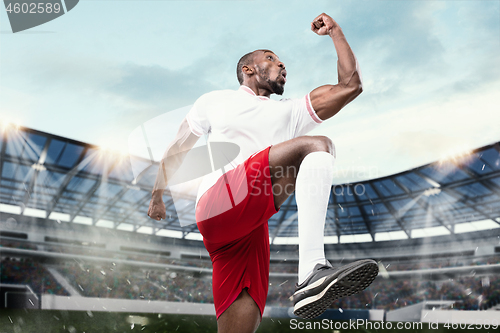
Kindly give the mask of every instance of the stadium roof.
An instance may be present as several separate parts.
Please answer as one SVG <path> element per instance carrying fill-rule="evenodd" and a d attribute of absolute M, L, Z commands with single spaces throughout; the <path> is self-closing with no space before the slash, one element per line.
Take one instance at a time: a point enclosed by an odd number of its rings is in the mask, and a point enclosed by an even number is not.
<path fill-rule="evenodd" d="M 167 211 L 167 219 L 159 222 L 149 219 L 147 212 L 154 179 L 152 173 L 139 179 L 134 179 L 131 164 L 142 164 L 154 171 L 158 165 L 142 158 L 126 156 L 91 145 L 31 129 L 10 125 L 3 125 L 0 129 L 0 212 L 45 218 L 70 223 L 78 223 L 163 236 L 202 240 L 195 223 L 181 228 L 179 216 L 194 221 L 194 198 L 187 198 L 185 207 L 177 210 L 167 191 L 164 198 Z M 452 234 L 500 227 L 500 144 L 496 143 L 458 156 L 452 157 L 391 176 L 356 183 L 332 186 L 326 223 L 325 238 L 326 243 L 340 243 L 390 240 Z M 297 239 L 297 209 L 294 194 L 269 221 L 270 239 L 275 244 L 295 244 Z"/>

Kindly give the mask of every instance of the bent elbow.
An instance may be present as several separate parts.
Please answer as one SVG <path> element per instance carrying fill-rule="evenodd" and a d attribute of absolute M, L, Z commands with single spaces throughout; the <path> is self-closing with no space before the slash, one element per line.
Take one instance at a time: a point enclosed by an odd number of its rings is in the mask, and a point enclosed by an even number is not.
<path fill-rule="evenodd" d="M 360 82 L 357 88 L 356 95 L 358 95 L 362 93 L 363 91 L 363 87 L 361 82 Z"/>
<path fill-rule="evenodd" d="M 350 94 L 352 98 L 353 99 L 360 95 L 363 91 L 362 83 L 360 82 L 356 84 L 354 84 L 352 85 L 349 90 L 350 90 Z"/>
<path fill-rule="evenodd" d="M 352 94 L 353 92 L 354 97 L 356 97 L 362 93 L 363 91 L 363 85 L 361 77 L 361 73 L 359 71 L 355 71 L 355 73 L 353 74 L 351 82 L 348 83 L 350 83 Z"/>

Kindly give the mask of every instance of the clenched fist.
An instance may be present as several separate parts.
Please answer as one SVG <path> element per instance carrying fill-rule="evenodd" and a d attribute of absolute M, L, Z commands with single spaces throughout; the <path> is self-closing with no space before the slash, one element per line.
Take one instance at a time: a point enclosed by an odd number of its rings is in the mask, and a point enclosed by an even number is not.
<path fill-rule="evenodd" d="M 331 17 L 324 13 L 321 14 L 315 18 L 311 24 L 311 30 L 317 34 L 320 35 L 328 35 L 333 28 L 335 28 L 339 27 L 339 26 L 336 21 L 331 18 Z"/>
<path fill-rule="evenodd" d="M 153 219 L 158 221 L 166 218 L 166 210 L 165 205 L 161 196 L 153 195 L 152 199 L 151 199 L 148 211 L 148 216 Z"/>

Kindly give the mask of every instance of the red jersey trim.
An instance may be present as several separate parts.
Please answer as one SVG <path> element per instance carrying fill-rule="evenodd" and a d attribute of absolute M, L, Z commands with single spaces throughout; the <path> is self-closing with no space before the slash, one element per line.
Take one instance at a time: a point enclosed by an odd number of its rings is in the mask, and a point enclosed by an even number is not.
<path fill-rule="evenodd" d="M 319 118 L 317 114 L 313 108 L 310 99 L 310 94 L 308 94 L 305 96 L 306 102 L 306 106 L 309 114 L 313 120 L 317 123 L 322 123 L 323 121 L 323 120 Z"/>

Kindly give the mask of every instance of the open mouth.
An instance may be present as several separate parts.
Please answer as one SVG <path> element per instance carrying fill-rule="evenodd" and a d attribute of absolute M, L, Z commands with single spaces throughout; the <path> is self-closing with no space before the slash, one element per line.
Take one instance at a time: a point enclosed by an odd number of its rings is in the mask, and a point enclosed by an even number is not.
<path fill-rule="evenodd" d="M 285 83 L 287 82 L 286 75 L 287 75 L 286 72 L 282 72 L 281 75 L 282 78 Z"/>

